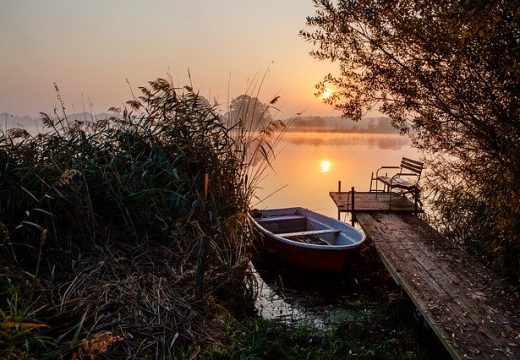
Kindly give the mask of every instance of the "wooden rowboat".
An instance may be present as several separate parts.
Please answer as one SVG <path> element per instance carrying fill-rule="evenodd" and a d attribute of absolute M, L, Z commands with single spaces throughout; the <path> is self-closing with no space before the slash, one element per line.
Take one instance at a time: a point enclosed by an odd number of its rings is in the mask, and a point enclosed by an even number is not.
<path fill-rule="evenodd" d="M 250 218 L 253 224 L 263 236 L 259 247 L 288 265 L 313 272 L 336 273 L 343 273 L 348 269 L 349 255 L 358 249 L 365 242 L 365 235 L 350 225 L 307 209 L 299 207 L 294 208 L 259 210 L 251 211 Z"/>

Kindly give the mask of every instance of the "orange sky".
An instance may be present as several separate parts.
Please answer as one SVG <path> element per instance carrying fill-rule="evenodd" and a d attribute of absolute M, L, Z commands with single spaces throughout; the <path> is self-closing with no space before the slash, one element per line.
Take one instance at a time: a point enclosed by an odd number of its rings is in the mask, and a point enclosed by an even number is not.
<path fill-rule="evenodd" d="M 282 112 L 277 117 L 286 118 L 304 110 L 306 115 L 340 115 L 314 98 L 314 84 L 329 72 L 335 72 L 338 65 L 318 62 L 307 55 L 311 47 L 298 36 L 298 31 L 305 28 L 305 17 L 314 14 L 312 0 L 274 0 L 252 1 L 226 0 L 147 0 L 93 0 L 87 1 L 65 0 L 15 0 L 2 2 L 0 9 L 0 111 L 16 115 L 35 115 L 40 111 L 51 112 L 57 102 L 52 82 L 57 82 L 69 113 L 89 110 L 89 99 L 93 105 L 94 112 L 106 111 L 110 106 L 118 106 L 131 97 L 126 78 L 135 89 L 158 77 L 166 77 L 169 71 L 176 83 L 183 85 L 187 83 L 188 68 L 191 73 L 194 87 L 204 96 L 218 99 L 218 103 L 227 104 L 229 91 L 231 99 L 243 93 L 249 79 L 268 70 L 267 76 L 260 93 L 260 99 L 265 102 L 277 95 L 282 96 L 278 105 Z"/>

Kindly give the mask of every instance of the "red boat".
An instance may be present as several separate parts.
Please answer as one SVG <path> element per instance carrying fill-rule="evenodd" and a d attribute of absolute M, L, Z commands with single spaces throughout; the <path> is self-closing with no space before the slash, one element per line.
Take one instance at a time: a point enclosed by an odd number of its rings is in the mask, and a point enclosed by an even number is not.
<path fill-rule="evenodd" d="M 340 221 L 300 207 L 292 208 L 260 210 L 251 210 L 251 219 L 254 225 L 263 235 L 261 244 L 256 245 L 287 264 L 307 271 L 339 274 L 348 271 L 349 255 L 363 244 L 366 238 L 364 234 L 353 227 Z"/>

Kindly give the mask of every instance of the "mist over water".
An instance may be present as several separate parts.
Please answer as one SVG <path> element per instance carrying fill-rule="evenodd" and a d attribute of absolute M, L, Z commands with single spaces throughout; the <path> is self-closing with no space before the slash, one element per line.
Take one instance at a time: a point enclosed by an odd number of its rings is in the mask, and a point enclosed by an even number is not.
<path fill-rule="evenodd" d="M 50 129 L 45 129 L 40 117 L 22 116 L 14 115 L 4 112 L 0 112 L 0 130 L 4 131 L 8 129 L 19 128 L 26 130 L 29 134 L 34 135 L 47 132 Z M 94 122 L 100 120 L 107 119 L 114 114 L 104 113 L 94 114 L 86 112 L 81 113 L 77 113 L 67 114 L 67 122 L 70 124 L 76 121 L 83 122 Z M 48 115 L 54 120 L 58 120 L 55 114 L 49 113 Z M 60 114 L 60 118 L 64 119 L 64 115 Z"/>

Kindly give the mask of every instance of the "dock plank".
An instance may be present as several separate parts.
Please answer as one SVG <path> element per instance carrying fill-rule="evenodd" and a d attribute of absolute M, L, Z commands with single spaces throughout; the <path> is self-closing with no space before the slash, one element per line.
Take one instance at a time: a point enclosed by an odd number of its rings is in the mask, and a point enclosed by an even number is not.
<path fill-rule="evenodd" d="M 429 272 L 425 271 L 421 264 L 415 261 L 413 254 L 406 249 L 397 249 L 395 240 L 384 243 L 383 247 L 386 247 L 385 252 L 387 260 L 399 266 L 401 285 L 409 294 L 412 300 L 419 306 L 421 306 L 421 312 L 436 334 L 443 342 L 452 341 L 456 339 L 458 343 L 462 342 L 466 344 L 466 349 L 471 349 L 473 353 L 481 350 L 473 346 L 468 341 L 468 337 L 471 338 L 471 332 L 476 330 L 468 321 L 466 312 L 462 311 L 449 295 L 443 288 L 436 278 L 431 276 Z M 386 236 L 395 238 L 399 236 L 388 232 L 391 229 L 385 228 Z M 443 319 L 446 320 L 442 331 L 439 331 Z M 488 347 L 493 346 L 489 342 Z"/>
<path fill-rule="evenodd" d="M 465 344 L 464 349 L 469 350 L 469 354 L 473 354 L 482 352 L 481 348 L 486 349 L 491 349 L 499 340 L 493 333 L 489 332 L 480 337 L 478 343 L 471 340 L 475 337 L 474 332 L 478 330 L 474 322 L 480 320 L 473 316 L 473 311 L 466 305 L 466 301 L 456 300 L 462 298 L 454 296 L 454 292 L 441 280 L 447 275 L 433 266 L 431 261 L 427 258 L 419 259 L 414 255 L 418 254 L 411 248 L 403 250 L 396 247 L 397 242 L 392 243 L 394 247 L 393 252 L 398 255 L 398 261 L 402 261 L 408 265 L 407 271 L 411 274 L 411 278 L 406 279 L 409 282 L 408 287 L 413 287 L 415 291 L 416 304 L 423 305 L 423 315 L 433 323 L 442 325 L 443 319 L 447 321 L 444 325 L 444 331 L 436 331 L 438 336 L 448 339 L 447 335 L 451 334 L 452 340 L 458 344 Z M 492 352 L 485 355 L 491 356 Z M 426 261 L 427 267 L 424 266 Z"/>
<path fill-rule="evenodd" d="M 411 213 L 422 212 L 421 210 L 416 208 L 414 203 L 407 199 L 394 193 L 359 192 L 354 192 L 354 211 L 371 212 L 396 212 Z M 329 194 L 340 212 L 352 212 L 352 192 L 330 192 Z"/>
<path fill-rule="evenodd" d="M 453 358 L 460 359 L 520 359 L 520 313 L 518 296 L 509 296 L 507 286 L 461 249 L 450 243 L 431 227 L 415 216 L 404 214 L 373 212 L 356 213 L 357 220 L 365 232 L 373 241 L 380 256 L 394 278 L 409 295 Z"/>

